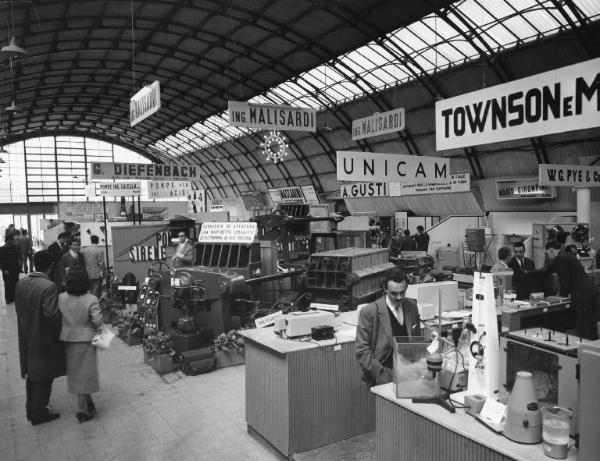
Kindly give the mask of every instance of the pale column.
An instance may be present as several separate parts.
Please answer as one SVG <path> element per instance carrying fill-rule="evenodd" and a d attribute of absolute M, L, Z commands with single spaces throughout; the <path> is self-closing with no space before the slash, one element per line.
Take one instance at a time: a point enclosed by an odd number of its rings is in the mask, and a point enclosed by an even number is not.
<path fill-rule="evenodd" d="M 591 192 L 590 188 L 578 187 L 575 188 L 576 192 L 577 202 L 577 223 L 590 223 L 590 212 Z"/>

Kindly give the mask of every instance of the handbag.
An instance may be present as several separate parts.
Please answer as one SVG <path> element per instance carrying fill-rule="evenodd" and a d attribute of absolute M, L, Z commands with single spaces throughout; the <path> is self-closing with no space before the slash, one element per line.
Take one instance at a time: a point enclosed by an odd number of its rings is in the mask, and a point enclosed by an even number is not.
<path fill-rule="evenodd" d="M 108 349 L 115 335 L 107 326 L 103 326 L 97 332 L 92 339 L 91 344 L 99 350 L 104 350 Z"/>

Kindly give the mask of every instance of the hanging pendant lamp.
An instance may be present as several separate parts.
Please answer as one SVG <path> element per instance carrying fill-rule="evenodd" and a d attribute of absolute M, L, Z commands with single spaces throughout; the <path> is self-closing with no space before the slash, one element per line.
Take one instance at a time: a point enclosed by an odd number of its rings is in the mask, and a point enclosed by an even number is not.
<path fill-rule="evenodd" d="M 18 106 L 16 105 L 14 97 L 11 102 L 11 105 L 5 108 L 5 111 L 8 112 L 17 112 L 20 110 Z"/>
<path fill-rule="evenodd" d="M 28 53 L 25 49 L 17 45 L 15 37 L 16 36 L 12 35 L 9 44 L 2 47 L 0 53 L 7 55 L 9 57 L 16 58 L 28 55 Z"/>

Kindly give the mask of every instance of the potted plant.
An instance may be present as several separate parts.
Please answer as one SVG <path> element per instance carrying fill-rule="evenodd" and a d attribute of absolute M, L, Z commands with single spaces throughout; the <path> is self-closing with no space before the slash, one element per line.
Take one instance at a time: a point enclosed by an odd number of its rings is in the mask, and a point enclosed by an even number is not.
<path fill-rule="evenodd" d="M 120 311 L 113 326 L 116 326 L 120 338 L 129 345 L 137 345 L 141 344 L 141 339 L 143 335 L 143 320 L 140 314 L 136 312 Z"/>
<path fill-rule="evenodd" d="M 113 301 L 108 295 L 108 291 L 104 291 L 99 299 L 99 304 L 103 319 L 104 324 L 113 324 L 116 320 L 118 314 L 117 307 Z"/>
<path fill-rule="evenodd" d="M 245 356 L 244 358 L 245 348 L 243 338 L 237 330 L 230 330 L 229 332 L 221 334 L 213 340 L 213 346 L 216 356 L 216 367 L 221 368 L 231 366 L 240 365 L 245 363 Z"/>
<path fill-rule="evenodd" d="M 162 374 L 171 372 L 173 367 L 173 342 L 171 336 L 163 332 L 153 332 L 145 337 L 143 341 L 143 348 L 148 357 L 147 362 L 157 373 Z"/>

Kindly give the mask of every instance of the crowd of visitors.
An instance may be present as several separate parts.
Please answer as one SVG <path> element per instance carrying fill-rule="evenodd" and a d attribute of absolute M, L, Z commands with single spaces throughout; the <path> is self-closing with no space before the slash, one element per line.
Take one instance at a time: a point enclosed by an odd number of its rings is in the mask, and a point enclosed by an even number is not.
<path fill-rule="evenodd" d="M 76 416 L 80 423 L 88 421 L 94 417 L 96 410 L 91 394 L 99 391 L 98 369 L 95 349 L 91 342 L 96 332 L 102 325 L 102 317 L 98 301 L 105 267 L 104 254 L 98 247 L 98 236 L 91 236 L 91 244 L 82 253 L 79 239 L 62 232 L 48 248 L 34 253 L 32 241 L 26 229 L 18 230 L 12 224 L 5 232 L 5 243 L 0 249 L 0 265 L 4 283 L 6 305 L 14 303 L 17 316 L 21 373 L 26 385 L 26 416 L 33 426 L 58 419 L 59 414 L 49 410 L 48 406 L 54 378 L 67 375 L 68 392 L 77 396 L 78 408 Z M 20 279 L 20 272 L 26 275 Z"/>

